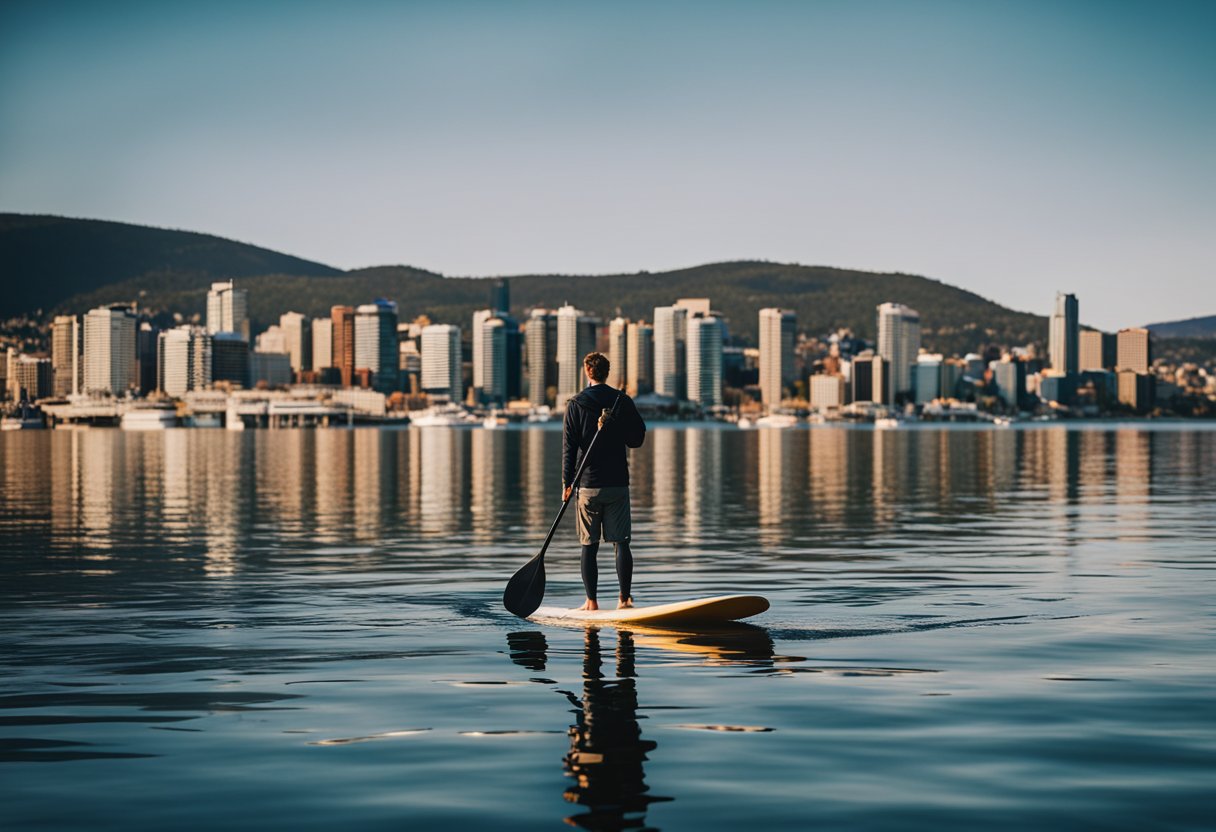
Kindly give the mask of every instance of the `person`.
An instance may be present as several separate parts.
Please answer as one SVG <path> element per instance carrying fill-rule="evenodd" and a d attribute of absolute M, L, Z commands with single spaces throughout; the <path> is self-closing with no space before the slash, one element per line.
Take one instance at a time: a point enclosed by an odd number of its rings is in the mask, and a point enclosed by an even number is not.
<path fill-rule="evenodd" d="M 568 402 L 564 422 L 563 449 L 563 500 L 568 500 L 573 489 L 578 488 L 576 523 L 581 546 L 581 572 L 587 599 L 580 609 L 598 610 L 597 592 L 598 576 L 597 556 L 601 537 L 615 546 L 619 594 L 618 610 L 632 606 L 632 581 L 631 524 L 628 465 L 626 449 L 640 447 L 645 439 L 646 427 L 631 398 L 606 384 L 610 366 L 609 359 L 601 353 L 593 352 L 584 357 L 583 369 L 591 384 Z M 598 431 L 603 430 L 578 483 L 572 481 L 583 456 Z"/>

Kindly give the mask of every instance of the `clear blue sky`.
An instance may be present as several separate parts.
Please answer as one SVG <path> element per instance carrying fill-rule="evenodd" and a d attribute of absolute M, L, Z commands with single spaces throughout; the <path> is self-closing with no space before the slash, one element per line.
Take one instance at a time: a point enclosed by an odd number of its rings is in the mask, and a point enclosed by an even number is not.
<path fill-rule="evenodd" d="M 12 2 L 0 4 L 0 210 L 96 217 L 211 232 L 345 267 L 403 262 L 452 275 L 657 270 L 725 259 L 750 258 L 920 273 L 967 288 L 1018 309 L 1048 313 L 1056 290 L 1077 292 L 1083 322 L 1107 328 L 1216 312 L 1216 2 L 1122 2 L 545 2 Z"/>

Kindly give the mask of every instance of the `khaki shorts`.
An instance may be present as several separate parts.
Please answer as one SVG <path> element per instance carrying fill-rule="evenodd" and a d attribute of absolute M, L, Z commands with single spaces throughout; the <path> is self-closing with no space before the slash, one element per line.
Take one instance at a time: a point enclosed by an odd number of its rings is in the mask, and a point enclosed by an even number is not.
<path fill-rule="evenodd" d="M 610 543 L 627 542 L 631 539 L 631 518 L 628 486 L 595 488 L 579 488 L 577 496 L 577 524 L 580 543 L 586 545 L 599 542 L 601 538 Z"/>

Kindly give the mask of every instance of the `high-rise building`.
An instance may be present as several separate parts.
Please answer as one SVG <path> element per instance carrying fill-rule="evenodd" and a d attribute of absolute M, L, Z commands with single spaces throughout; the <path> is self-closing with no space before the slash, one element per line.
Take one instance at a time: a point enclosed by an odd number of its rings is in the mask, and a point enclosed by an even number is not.
<path fill-rule="evenodd" d="M 1049 343 L 1049 359 L 1052 370 L 1058 373 L 1067 375 L 1079 373 L 1079 313 L 1077 297 L 1073 294 L 1057 293 L 1054 310 L 1050 320 Z"/>
<path fill-rule="evenodd" d="M 712 315 L 710 298 L 682 298 L 677 300 L 674 306 L 677 308 L 684 309 L 689 315 L 700 314 L 706 316 Z"/>
<path fill-rule="evenodd" d="M 432 324 L 423 328 L 420 338 L 422 367 L 421 382 L 424 392 L 458 402 L 462 399 L 460 328 L 452 325 Z"/>
<path fill-rule="evenodd" d="M 510 310 L 509 281 L 505 278 L 496 278 L 491 281 L 490 289 L 489 310 L 499 316 L 509 316 Z"/>
<path fill-rule="evenodd" d="M 476 310 L 472 317 L 471 340 L 472 373 L 471 378 L 475 399 L 480 402 L 483 388 L 484 357 L 483 340 L 485 323 L 494 317 L 493 311 L 489 309 Z"/>
<path fill-rule="evenodd" d="M 250 388 L 251 359 L 248 342 L 235 332 L 220 332 L 212 335 L 212 345 L 211 362 L 213 382 L 224 382 L 235 387 Z"/>
<path fill-rule="evenodd" d="M 688 308 L 673 305 L 654 309 L 653 337 L 654 341 L 654 389 L 656 393 L 679 400 L 685 399 L 687 395 L 686 345 Z"/>
<path fill-rule="evenodd" d="M 158 389 L 170 396 L 179 397 L 190 391 L 204 389 L 210 386 L 212 379 L 212 337 L 208 336 L 204 328 L 186 325 L 160 332 L 158 338 Z"/>
<path fill-rule="evenodd" d="M 480 375 L 481 385 L 478 389 L 479 403 L 500 406 L 504 405 L 507 399 L 507 338 L 506 325 L 503 319 L 496 316 L 483 321 L 481 325 L 480 352 L 474 354 L 474 365 L 480 364 Z"/>
<path fill-rule="evenodd" d="M 1136 373 L 1145 374 L 1149 373 L 1151 362 L 1150 330 L 1142 328 L 1126 328 L 1118 331 L 1117 336 L 1117 367 L 1119 371 L 1129 370 Z"/>
<path fill-rule="evenodd" d="M 913 374 L 913 381 L 914 401 L 918 404 L 925 404 L 942 397 L 942 374 L 944 357 L 940 354 L 921 354 L 917 358 Z"/>
<path fill-rule="evenodd" d="M 19 398 L 19 394 L 16 364 L 19 354 L 16 348 L 9 346 L 5 351 L 5 360 L 0 363 L 0 376 L 2 376 L 3 384 L 0 388 L 0 399 L 10 399 Z"/>
<path fill-rule="evenodd" d="M 810 377 L 808 385 L 809 401 L 810 407 L 816 410 L 823 411 L 840 409 L 846 403 L 845 398 L 846 386 L 843 376 L 836 374 L 818 374 Z"/>
<path fill-rule="evenodd" d="M 157 389 L 158 365 L 158 350 L 160 329 L 154 326 L 150 320 L 140 320 L 136 334 L 136 373 L 137 379 L 136 386 L 140 395 L 146 395 Z"/>
<path fill-rule="evenodd" d="M 312 321 L 311 329 L 312 349 L 312 369 L 317 372 L 333 366 L 333 324 L 331 318 L 317 318 Z"/>
<path fill-rule="evenodd" d="M 556 389 L 558 381 L 557 370 L 557 319 L 555 314 L 545 309 L 535 309 L 531 312 L 525 331 L 529 389 L 529 401 L 534 405 L 554 404 L 554 399 L 549 397 L 548 392 L 550 388 Z"/>
<path fill-rule="evenodd" d="M 1117 373 L 1117 390 L 1119 402 L 1124 405 L 1139 413 L 1145 412 L 1153 406 L 1155 397 L 1155 378 L 1151 375 L 1126 368 L 1121 368 Z"/>
<path fill-rule="evenodd" d="M 707 408 L 722 405 L 722 342 L 723 326 L 719 317 L 697 312 L 687 318 L 686 346 L 687 366 L 687 399 Z"/>
<path fill-rule="evenodd" d="M 608 356 L 610 364 L 609 374 L 606 383 L 610 386 L 616 388 L 624 388 L 627 382 L 628 360 L 628 328 L 630 324 L 628 320 L 618 316 L 609 322 L 608 333 Z"/>
<path fill-rule="evenodd" d="M 1116 351 L 1116 335 L 1095 331 L 1081 331 L 1079 337 L 1079 372 L 1089 371 L 1110 370 L 1114 368 L 1117 360 Z"/>
<path fill-rule="evenodd" d="M 784 397 L 785 388 L 795 380 L 796 317 L 795 311 L 776 308 L 764 308 L 759 311 L 759 383 L 763 403 L 770 408 L 778 406 Z"/>
<path fill-rule="evenodd" d="M 635 396 L 650 392 L 653 388 L 653 327 L 644 321 L 628 324 L 626 349 L 627 363 L 626 385 L 630 395 Z"/>
<path fill-rule="evenodd" d="M 851 397 L 853 402 L 867 402 L 884 403 L 883 395 L 885 388 L 883 381 L 883 358 L 870 350 L 866 350 L 854 357 L 852 361 L 850 382 L 851 386 Z"/>
<path fill-rule="evenodd" d="M 292 379 L 291 356 L 287 353 L 280 353 L 260 351 L 255 351 L 250 357 L 250 379 L 252 386 L 280 387 L 290 384 Z"/>
<path fill-rule="evenodd" d="M 287 312 L 280 316 L 279 328 L 283 331 L 293 373 L 298 377 L 299 373 L 312 369 L 312 354 L 311 331 L 308 318 L 304 314 L 296 312 Z"/>
<path fill-rule="evenodd" d="M 351 387 L 355 366 L 354 308 L 350 306 L 333 306 L 331 310 L 332 330 L 332 354 L 331 365 L 339 370 L 341 386 Z"/>
<path fill-rule="evenodd" d="M 355 339 L 355 367 L 370 369 L 372 377 L 372 388 L 387 395 L 398 389 L 399 371 L 399 351 L 397 343 L 398 312 L 396 303 L 378 298 L 374 303 L 359 306 L 356 311 L 354 331 Z"/>
<path fill-rule="evenodd" d="M 272 325 L 263 332 L 257 335 L 255 341 L 255 352 L 281 354 L 288 354 L 288 342 L 286 334 L 279 325 Z"/>
<path fill-rule="evenodd" d="M 129 307 L 118 305 L 99 307 L 89 311 L 84 317 L 84 365 L 83 382 L 84 392 L 120 395 L 136 386 L 136 316 Z"/>
<path fill-rule="evenodd" d="M 596 348 L 599 321 L 568 304 L 557 310 L 557 356 L 558 374 L 557 407 L 563 408 L 568 398 L 578 394 L 584 385 L 582 359 Z"/>
<path fill-rule="evenodd" d="M 48 397 L 53 394 L 54 381 L 52 359 L 27 355 L 19 355 L 13 365 L 13 397 L 15 401 L 27 400 L 31 402 Z"/>
<path fill-rule="evenodd" d="M 878 353 L 884 358 L 884 369 L 888 378 L 885 402 L 895 404 L 902 398 L 910 397 L 913 392 L 912 369 L 920 349 L 920 317 L 918 312 L 902 304 L 885 303 L 878 306 Z"/>
<path fill-rule="evenodd" d="M 82 353 L 82 324 L 78 316 L 72 315 L 55 316 L 52 326 L 52 361 L 54 377 L 54 395 L 64 397 L 74 394 L 79 391 L 83 368 Z"/>
<path fill-rule="evenodd" d="M 250 336 L 249 321 L 247 311 L 247 290 L 235 288 L 234 281 L 213 282 L 207 298 L 207 330 L 209 334 L 224 332 L 236 332 L 248 343 Z"/>
<path fill-rule="evenodd" d="M 1011 360 L 1007 356 L 1004 360 L 992 363 L 993 381 L 996 386 L 998 396 L 1009 409 L 1024 410 L 1029 405 L 1026 387 L 1026 363 L 1018 360 Z"/>

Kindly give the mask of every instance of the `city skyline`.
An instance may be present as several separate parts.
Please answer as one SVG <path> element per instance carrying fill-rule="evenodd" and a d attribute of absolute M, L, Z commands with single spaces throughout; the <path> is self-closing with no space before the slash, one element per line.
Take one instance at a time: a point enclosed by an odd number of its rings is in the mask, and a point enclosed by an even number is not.
<path fill-rule="evenodd" d="M 714 261 L 756 259 L 925 274 L 1020 310 L 1040 309 L 1039 297 L 1058 289 L 1090 298 L 1084 322 L 1107 330 L 1211 313 L 1216 307 L 1208 229 L 1214 224 L 1211 99 L 1215 60 L 1206 45 L 1216 12 L 1207 4 L 1115 5 L 1082 2 L 964 9 L 942 2 L 866 6 L 757 4 L 568 9 L 544 2 L 467 11 L 461 4 L 357 5 L 339 10 L 271 4 L 243 7 L 58 4 L 8 5 L 0 13 L 0 114 L 9 128 L 0 140 L 0 209 L 196 228 L 348 268 L 403 262 L 453 275 L 656 271 Z M 320 52 L 336 56 L 320 68 L 310 57 Z"/>

